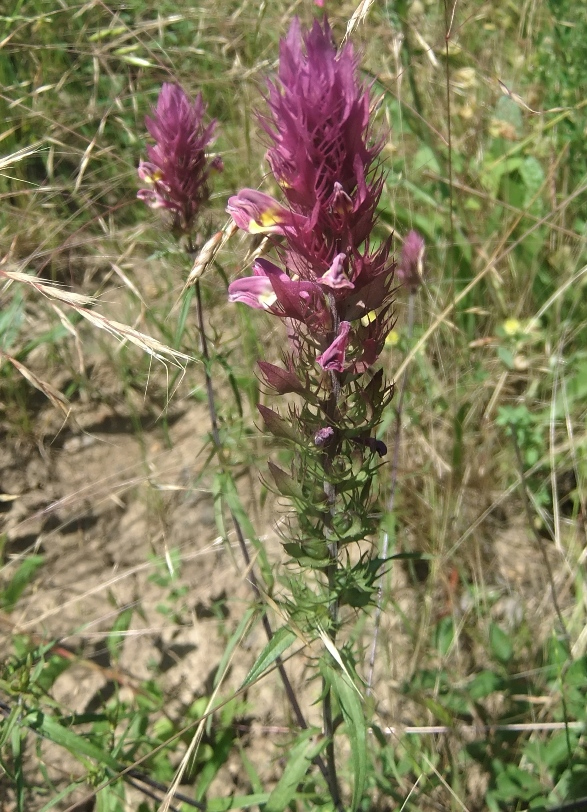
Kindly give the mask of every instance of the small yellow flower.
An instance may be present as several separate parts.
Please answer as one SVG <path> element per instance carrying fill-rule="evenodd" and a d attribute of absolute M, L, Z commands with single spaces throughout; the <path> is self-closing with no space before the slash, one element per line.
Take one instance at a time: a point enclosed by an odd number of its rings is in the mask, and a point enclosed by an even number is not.
<path fill-rule="evenodd" d="M 398 331 L 393 328 L 389 333 L 385 340 L 385 347 L 393 347 L 398 344 L 400 339 L 400 335 Z"/>
<path fill-rule="evenodd" d="M 518 319 L 510 318 L 505 321 L 502 326 L 504 333 L 508 336 L 513 336 L 522 331 L 522 326 Z"/>

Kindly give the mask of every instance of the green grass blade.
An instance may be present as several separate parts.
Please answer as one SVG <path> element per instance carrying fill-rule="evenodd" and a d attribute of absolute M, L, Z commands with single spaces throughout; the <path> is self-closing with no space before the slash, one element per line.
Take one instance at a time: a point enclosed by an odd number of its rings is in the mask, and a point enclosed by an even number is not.
<path fill-rule="evenodd" d="M 242 687 L 249 685 L 261 676 L 296 639 L 295 633 L 286 627 L 282 627 L 275 632 L 272 638 L 262 651 L 243 683 Z"/>
<path fill-rule="evenodd" d="M 234 796 L 230 798 L 219 798 L 210 800 L 207 805 L 207 812 L 230 812 L 230 810 L 246 809 L 250 807 L 266 803 L 269 797 L 269 793 L 262 793 L 246 796 Z"/>
<path fill-rule="evenodd" d="M 354 779 L 351 807 L 351 812 L 356 811 L 364 793 L 367 773 L 367 755 L 366 740 L 367 730 L 365 717 L 361 700 L 356 688 L 338 669 L 329 668 L 329 675 L 333 692 L 338 701 L 345 721 L 351 748 Z"/>
<path fill-rule="evenodd" d="M 39 711 L 30 714 L 23 722 L 36 732 L 54 743 L 67 749 L 74 757 L 79 758 L 85 756 L 105 766 L 117 773 L 121 770 L 119 763 L 107 752 L 73 731 L 64 727 L 52 717 Z"/>
<path fill-rule="evenodd" d="M 282 775 L 278 783 L 269 796 L 264 812 L 282 812 L 295 797 L 298 786 L 308 771 L 314 758 L 323 750 L 328 740 L 321 736 L 316 741 L 316 737 L 321 733 L 318 729 L 309 729 L 303 731 L 298 738 L 297 742 L 290 750 L 289 758 Z"/>

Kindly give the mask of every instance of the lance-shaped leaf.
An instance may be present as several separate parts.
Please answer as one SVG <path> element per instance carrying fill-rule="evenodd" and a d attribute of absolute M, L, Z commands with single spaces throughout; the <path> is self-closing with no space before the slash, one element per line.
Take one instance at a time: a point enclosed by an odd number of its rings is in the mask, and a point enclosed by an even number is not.
<path fill-rule="evenodd" d="M 282 627 L 274 633 L 272 638 L 267 644 L 259 656 L 243 682 L 242 687 L 249 685 L 257 680 L 293 643 L 296 639 L 296 634 L 290 629 L 286 627 Z"/>
<path fill-rule="evenodd" d="M 265 812 L 281 812 L 286 809 L 295 797 L 299 786 L 310 767 L 314 758 L 319 755 L 328 742 L 320 733 L 318 729 L 314 728 L 300 732 L 296 743 L 289 750 L 287 762 L 278 783 L 272 791 L 265 808 Z"/>
<path fill-rule="evenodd" d="M 273 410 L 259 403 L 257 407 L 263 419 L 265 426 L 269 432 L 275 436 L 302 445 L 303 439 L 290 423 Z"/>
<path fill-rule="evenodd" d="M 296 393 L 304 393 L 305 387 L 293 371 L 283 369 L 277 366 L 267 362 L 259 361 L 258 365 L 265 379 L 266 384 L 279 394 Z"/>
<path fill-rule="evenodd" d="M 300 501 L 304 501 L 304 494 L 299 484 L 287 473 L 269 460 L 268 466 L 278 491 L 284 496 Z"/>
<path fill-rule="evenodd" d="M 329 676 L 332 689 L 340 705 L 351 747 L 354 780 L 351 807 L 351 812 L 355 812 L 361 802 L 365 788 L 367 772 L 367 728 L 360 694 L 346 673 L 341 673 L 336 667 L 329 667 Z"/>

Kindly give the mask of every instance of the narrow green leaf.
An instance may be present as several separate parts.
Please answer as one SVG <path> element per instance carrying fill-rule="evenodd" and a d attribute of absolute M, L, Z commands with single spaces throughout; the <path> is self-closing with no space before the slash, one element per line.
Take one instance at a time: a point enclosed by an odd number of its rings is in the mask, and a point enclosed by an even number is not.
<path fill-rule="evenodd" d="M 294 480 L 292 476 L 269 460 L 268 466 L 278 491 L 284 496 L 304 502 L 304 494 L 299 484 Z"/>
<path fill-rule="evenodd" d="M 431 697 L 426 697 L 426 696 L 421 699 L 423 705 L 431 712 L 438 721 L 447 726 L 452 726 L 454 723 L 454 718 L 451 712 L 446 707 L 436 700 Z"/>
<path fill-rule="evenodd" d="M 219 477 L 219 495 L 224 498 L 231 512 L 239 524 L 245 536 L 251 543 L 254 547 L 257 554 L 257 561 L 261 570 L 262 575 L 268 590 L 272 588 L 274 580 L 270 564 L 269 563 L 264 545 L 258 539 L 252 524 L 247 513 L 243 507 L 238 494 L 233 478 L 228 473 L 222 473 Z"/>
<path fill-rule="evenodd" d="M 110 656 L 113 662 L 117 662 L 121 651 L 121 635 L 129 629 L 133 613 L 133 605 L 121 610 L 114 622 L 111 630 L 107 638 L 107 645 Z"/>
<path fill-rule="evenodd" d="M 327 742 L 318 729 L 309 729 L 303 731 L 298 738 L 297 742 L 289 751 L 289 757 L 282 775 L 278 783 L 269 796 L 264 812 L 282 812 L 294 798 L 299 784 L 307 773 L 313 760 L 324 748 Z"/>
<path fill-rule="evenodd" d="M 227 643 L 222 657 L 216 672 L 213 684 L 213 688 L 217 687 L 218 683 L 224 674 L 235 647 L 237 646 L 243 637 L 247 628 L 256 612 L 256 608 L 248 608 L 245 612 L 239 623 L 237 628 Z"/>
<path fill-rule="evenodd" d="M 14 786 L 16 797 L 16 803 L 18 812 L 24 812 L 24 784 L 22 752 L 23 732 L 20 728 L 14 727 L 11 732 L 11 740 L 13 764 Z"/>
<path fill-rule="evenodd" d="M 57 795 L 53 796 L 49 802 L 43 806 L 40 812 L 48 812 L 52 809 L 59 804 L 59 802 L 65 798 L 77 789 L 78 789 L 81 784 L 77 782 L 73 782 L 66 787 L 60 792 Z"/>
<path fill-rule="evenodd" d="M 289 440 L 297 444 L 302 444 L 302 438 L 289 421 L 285 419 L 275 411 L 261 404 L 257 404 L 257 408 L 261 415 L 266 428 L 273 435 L 279 438 Z"/>
<path fill-rule="evenodd" d="M 86 756 L 116 772 L 120 772 L 120 764 L 107 752 L 73 731 L 64 727 L 54 718 L 39 711 L 31 713 L 23 722 L 56 744 L 65 748 L 75 757 Z"/>
<path fill-rule="evenodd" d="M 192 286 L 186 290 L 183 296 L 181 307 L 175 330 L 174 341 L 174 348 L 178 349 L 181 347 L 183 338 L 190 309 L 191 302 L 195 292 L 195 288 Z"/>
<path fill-rule="evenodd" d="M 366 745 L 367 733 L 366 721 L 360 696 L 355 685 L 336 668 L 328 667 L 331 686 L 340 706 L 345 721 L 351 748 L 354 777 L 353 791 L 351 805 L 351 812 L 356 812 L 364 793 L 367 774 L 367 749 Z"/>
<path fill-rule="evenodd" d="M 271 640 L 265 647 L 259 656 L 243 683 L 241 687 L 245 687 L 253 682 L 271 666 L 276 660 L 296 639 L 295 633 L 286 627 L 282 627 L 276 631 Z"/>
<path fill-rule="evenodd" d="M 26 587 L 33 579 L 37 571 L 44 564 L 44 556 L 40 555 L 31 555 L 24 559 L 19 566 L 7 586 L 0 595 L 0 604 L 8 613 L 12 610 Z"/>

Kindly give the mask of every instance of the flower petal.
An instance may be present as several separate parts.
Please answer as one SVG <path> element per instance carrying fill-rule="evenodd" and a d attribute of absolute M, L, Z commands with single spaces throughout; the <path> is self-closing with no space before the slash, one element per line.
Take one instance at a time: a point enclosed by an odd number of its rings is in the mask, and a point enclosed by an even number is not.
<path fill-rule="evenodd" d="M 256 309 L 269 310 L 275 302 L 277 298 L 270 281 L 267 277 L 258 275 L 257 276 L 247 277 L 235 280 L 229 285 L 228 294 L 228 301 L 232 303 L 236 302 L 240 302 Z"/>
<path fill-rule="evenodd" d="M 284 234 L 282 226 L 291 222 L 292 217 L 290 212 L 269 195 L 252 189 L 243 189 L 237 195 L 230 197 L 226 210 L 238 227 L 250 233 L 267 233 Z"/>
<path fill-rule="evenodd" d="M 346 348 L 348 344 L 350 328 L 351 326 L 349 322 L 344 321 L 340 323 L 337 336 L 330 346 L 321 355 L 316 358 L 317 363 L 325 370 L 340 372 L 344 372 L 345 362 L 345 356 Z"/>
<path fill-rule="evenodd" d="M 340 253 L 336 255 L 330 269 L 321 277 L 317 280 L 320 284 L 335 290 L 344 289 L 353 289 L 354 285 L 345 275 L 343 271 L 344 267 L 344 263 L 347 258 L 345 253 Z"/>

